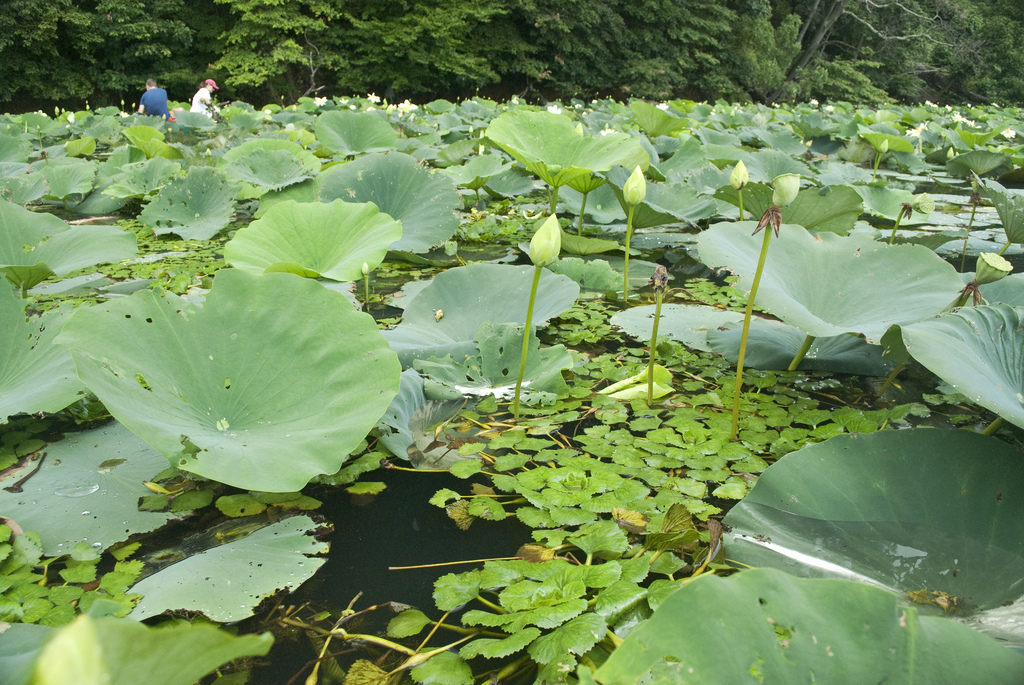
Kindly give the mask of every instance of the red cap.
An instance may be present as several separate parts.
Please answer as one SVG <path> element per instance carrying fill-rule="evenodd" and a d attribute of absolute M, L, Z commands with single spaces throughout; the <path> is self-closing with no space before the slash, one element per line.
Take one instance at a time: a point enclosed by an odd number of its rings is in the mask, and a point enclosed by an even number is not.
<path fill-rule="evenodd" d="M 211 86 L 215 90 L 219 90 L 219 88 L 216 83 L 213 79 L 207 79 L 204 84 Z"/>

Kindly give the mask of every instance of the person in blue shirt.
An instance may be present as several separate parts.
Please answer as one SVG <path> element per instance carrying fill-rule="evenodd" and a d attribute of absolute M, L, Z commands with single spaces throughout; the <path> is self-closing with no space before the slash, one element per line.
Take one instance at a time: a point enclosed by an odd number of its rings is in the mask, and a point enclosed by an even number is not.
<path fill-rule="evenodd" d="M 138 112 L 141 114 L 145 114 L 153 116 L 161 116 L 166 119 L 170 119 L 171 117 L 168 107 L 168 97 L 165 89 L 158 88 L 155 79 L 148 79 L 146 83 L 146 90 L 140 98 Z"/>

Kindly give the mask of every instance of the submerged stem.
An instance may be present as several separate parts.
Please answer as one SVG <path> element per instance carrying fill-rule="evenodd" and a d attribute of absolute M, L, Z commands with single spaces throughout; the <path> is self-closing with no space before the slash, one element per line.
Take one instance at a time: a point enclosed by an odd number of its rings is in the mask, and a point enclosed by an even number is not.
<path fill-rule="evenodd" d="M 528 306 L 523 337 L 523 342 L 521 356 L 521 361 L 516 383 L 514 396 L 513 411 L 515 420 L 519 421 L 519 410 L 521 387 L 525 371 L 525 367 L 529 348 L 530 335 L 534 306 L 542 267 L 535 265 L 535 269 Z"/>
<path fill-rule="evenodd" d="M 903 362 L 898 365 L 886 379 L 878 392 L 878 396 L 881 397 L 891 384 L 892 385 L 898 375 L 906 366 L 906 362 Z"/>
<path fill-rule="evenodd" d="M 738 433 L 739 404 L 742 391 L 742 380 L 745 351 L 756 293 L 766 259 L 772 232 L 770 227 L 765 229 L 763 243 L 748 299 L 744 319 L 737 362 L 737 372 L 734 391 L 731 431 L 731 440 L 736 441 Z"/>
<path fill-rule="evenodd" d="M 816 337 L 808 334 L 790 364 L 787 370 L 790 371 L 795 371 L 803 360 L 810 347 L 813 343 Z"/>
<path fill-rule="evenodd" d="M 982 432 L 985 436 L 992 436 L 999 430 L 1003 423 L 1003 417 L 998 417 L 988 425 Z"/>
<path fill-rule="evenodd" d="M 627 229 L 625 243 L 625 252 L 623 288 L 623 303 L 628 302 L 628 276 L 629 258 L 630 242 L 633 229 L 633 218 L 635 206 L 631 205 L 628 210 L 627 221 Z"/>

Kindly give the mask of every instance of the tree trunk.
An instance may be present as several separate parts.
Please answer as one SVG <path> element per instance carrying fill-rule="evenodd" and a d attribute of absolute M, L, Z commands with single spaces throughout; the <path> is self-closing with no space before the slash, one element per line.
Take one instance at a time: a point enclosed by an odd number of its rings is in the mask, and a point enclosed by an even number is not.
<path fill-rule="evenodd" d="M 808 44 L 788 73 L 783 85 L 768 95 L 768 102 L 773 102 L 781 95 L 784 85 L 795 80 L 798 72 L 809 64 L 814 57 L 818 54 L 825 39 L 835 24 L 842 15 L 847 5 L 850 0 L 832 0 L 832 5 Z M 816 2 L 801 32 L 802 37 L 811 20 L 818 8 L 818 3 Z"/>

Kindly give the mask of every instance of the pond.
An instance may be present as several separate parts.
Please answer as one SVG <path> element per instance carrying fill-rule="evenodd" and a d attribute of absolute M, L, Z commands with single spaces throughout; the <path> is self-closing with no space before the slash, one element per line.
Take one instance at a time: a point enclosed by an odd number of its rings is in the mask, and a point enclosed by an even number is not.
<path fill-rule="evenodd" d="M 221 122 L 185 116 L 178 126 L 110 111 L 0 116 L 0 267 L 11 285 L 0 294 L 0 327 L 8 353 L 0 371 L 0 670 L 9 683 L 40 682 L 66 682 L 70 666 L 52 655 L 100 647 L 95 669 L 149 682 L 423 682 L 679 682 L 681 668 L 707 682 L 820 678 L 898 679 L 910 663 L 927 663 L 934 680 L 957 673 L 1008 684 L 1024 677 L 1019 611 L 1024 553 L 1024 357 L 1024 218 L 1018 109 L 974 108 L 967 124 L 944 108 L 860 108 L 841 103 L 771 108 L 686 102 L 569 103 L 560 114 L 520 103 L 438 101 L 400 112 L 356 97 L 256 110 L 241 102 L 223 108 Z M 190 669 L 158 668 L 187 655 Z"/>

